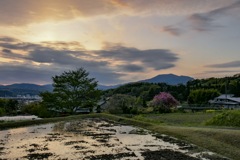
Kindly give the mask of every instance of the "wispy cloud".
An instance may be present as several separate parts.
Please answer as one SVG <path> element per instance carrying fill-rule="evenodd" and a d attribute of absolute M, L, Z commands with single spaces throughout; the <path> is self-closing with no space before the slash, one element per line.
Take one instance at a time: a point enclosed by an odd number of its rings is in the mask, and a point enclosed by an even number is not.
<path fill-rule="evenodd" d="M 181 29 L 174 26 L 172 26 L 168 25 L 170 26 L 165 26 L 160 29 L 162 30 L 160 31 L 165 32 L 171 35 L 176 36 L 180 36 L 183 32 Z"/>
<path fill-rule="evenodd" d="M 137 15 L 142 16 L 156 14 L 163 16 L 164 15 L 172 15 L 200 13 L 209 11 L 218 8 L 225 6 L 233 1 L 233 0 L 226 1 L 222 0 L 201 1 L 197 0 L 180 0 L 182 1 L 171 0 L 165 1 L 167 0 L 133 0 L 129 1 L 123 0 L 70 0 L 43 0 L 39 1 L 27 0 L 0 0 L 0 25 L 12 25 L 16 26 L 20 25 L 24 25 L 32 23 L 56 20 L 54 21 L 65 20 L 69 20 L 79 18 L 86 18 L 94 16 L 99 16 L 132 15 Z"/>
<path fill-rule="evenodd" d="M 220 74 L 225 73 L 239 73 L 239 71 L 235 70 L 209 70 L 211 71 L 206 71 L 202 74 L 207 74 L 205 73 L 209 74 L 213 74 L 220 73 Z"/>
<path fill-rule="evenodd" d="M 220 7 L 204 13 L 196 13 L 189 16 L 188 19 L 189 20 L 191 24 L 193 29 L 199 31 L 207 31 L 212 30 L 216 28 L 220 27 L 220 25 L 214 23 L 215 20 L 221 16 L 225 15 L 230 12 L 240 13 L 240 2 L 239 0 L 232 3 L 231 3 L 228 5 Z"/>
<path fill-rule="evenodd" d="M 208 65 L 205 67 L 218 68 L 239 68 L 240 66 L 240 61 L 231 61 L 231 62 L 216 64 Z"/>

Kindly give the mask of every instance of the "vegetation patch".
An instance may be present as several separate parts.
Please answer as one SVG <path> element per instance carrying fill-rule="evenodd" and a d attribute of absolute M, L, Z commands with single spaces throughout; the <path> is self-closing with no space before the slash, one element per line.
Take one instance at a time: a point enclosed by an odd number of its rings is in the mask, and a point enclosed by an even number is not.
<path fill-rule="evenodd" d="M 125 153 L 111 154 L 104 154 L 100 155 L 92 156 L 87 157 L 86 159 L 95 160 L 104 159 L 108 160 L 109 159 L 119 159 L 132 157 L 136 157 L 136 156 L 133 152 L 131 153 Z"/>
<path fill-rule="evenodd" d="M 29 154 L 26 156 L 22 158 L 33 159 L 47 159 L 51 156 L 53 156 L 53 154 L 51 153 L 33 153 Z"/>
<path fill-rule="evenodd" d="M 143 155 L 145 160 L 166 160 L 164 159 L 173 160 L 177 159 L 180 160 L 199 160 L 198 158 L 192 157 L 189 156 L 180 152 L 172 151 L 174 150 L 165 149 L 164 150 L 152 151 L 143 152 L 142 155 Z"/>
<path fill-rule="evenodd" d="M 206 122 L 206 125 L 222 126 L 239 127 L 240 127 L 240 110 L 233 110 L 235 111 L 230 111 L 224 112 L 215 116 L 211 119 Z"/>

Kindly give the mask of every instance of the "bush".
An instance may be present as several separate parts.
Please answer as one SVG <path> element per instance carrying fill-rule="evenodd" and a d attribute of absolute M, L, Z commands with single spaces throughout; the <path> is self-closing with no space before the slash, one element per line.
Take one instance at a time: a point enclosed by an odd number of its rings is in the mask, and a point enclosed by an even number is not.
<path fill-rule="evenodd" d="M 116 94 L 112 96 L 107 103 L 107 105 L 106 109 L 109 113 L 114 114 L 137 114 L 138 112 L 138 106 L 136 97 L 128 95 L 118 94 Z"/>
<path fill-rule="evenodd" d="M 219 114 L 215 116 L 211 119 L 206 122 L 206 125 L 224 126 L 239 127 L 240 127 L 240 110 L 235 110 L 233 111 L 229 111 Z"/>
<path fill-rule="evenodd" d="M 22 111 L 24 113 L 26 113 L 30 114 L 35 115 L 42 118 L 47 118 L 51 117 L 51 113 L 47 110 L 47 108 L 39 103 L 33 103 L 23 106 Z"/>
<path fill-rule="evenodd" d="M 0 116 L 6 115 L 5 114 L 5 109 L 1 108 L 0 109 Z"/>

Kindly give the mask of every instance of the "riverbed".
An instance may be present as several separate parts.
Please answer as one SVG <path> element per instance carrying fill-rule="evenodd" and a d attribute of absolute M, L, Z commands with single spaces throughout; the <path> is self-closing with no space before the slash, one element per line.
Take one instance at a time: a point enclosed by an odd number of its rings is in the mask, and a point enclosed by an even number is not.
<path fill-rule="evenodd" d="M 54 123 L 6 130 L 0 131 L 0 159 L 57 159 L 62 160 L 67 159 L 104 160 L 120 159 L 127 160 L 201 160 L 225 160 L 227 159 L 208 151 L 203 150 L 196 146 L 166 135 L 153 133 L 143 129 L 126 125 L 119 124 L 112 121 L 101 119 L 87 119 L 76 121 Z"/>

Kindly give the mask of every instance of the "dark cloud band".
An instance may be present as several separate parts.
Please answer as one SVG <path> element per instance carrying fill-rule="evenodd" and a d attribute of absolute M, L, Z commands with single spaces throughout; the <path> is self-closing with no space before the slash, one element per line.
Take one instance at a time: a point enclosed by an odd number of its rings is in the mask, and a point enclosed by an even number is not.
<path fill-rule="evenodd" d="M 43 81 L 49 80 L 50 75 L 68 69 L 74 69 L 79 67 L 83 67 L 90 72 L 92 76 L 96 75 L 99 79 L 100 82 L 111 82 L 113 83 L 120 82 L 122 78 L 128 76 L 132 73 L 140 72 L 143 73 L 146 69 L 159 70 L 168 69 L 174 67 L 179 58 L 176 53 L 171 52 L 170 50 L 160 49 L 141 50 L 133 47 L 126 47 L 120 44 L 108 44 L 101 50 L 85 50 L 81 44 L 74 42 L 55 42 L 33 43 L 25 42 L 9 37 L 0 37 L 0 56 L 9 60 L 8 65 L 1 65 L 0 74 L 10 77 L 15 77 L 15 79 L 21 81 L 30 80 L 35 81 L 35 77 L 41 81 L 41 76 Z M 38 76 L 32 76 L 34 72 Z M 44 71 L 42 70 L 41 66 L 44 66 Z M 24 69 L 24 74 L 20 71 Z M 25 67 L 27 63 L 29 67 Z M 73 45 L 75 48 L 71 49 Z M 18 62 L 17 66 L 16 68 L 16 62 Z M 52 68 L 56 68 L 53 71 Z M 61 47 L 56 47 L 57 45 Z"/>

